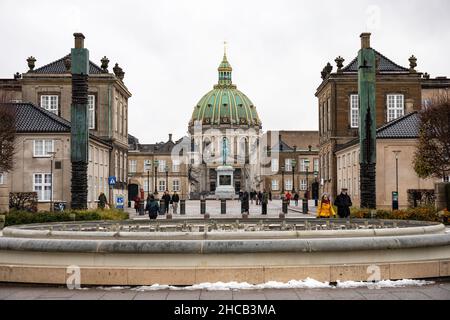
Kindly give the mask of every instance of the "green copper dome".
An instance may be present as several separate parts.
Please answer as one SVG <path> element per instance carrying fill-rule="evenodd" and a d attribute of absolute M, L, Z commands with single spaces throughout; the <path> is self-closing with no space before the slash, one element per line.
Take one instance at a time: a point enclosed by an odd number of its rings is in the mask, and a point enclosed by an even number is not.
<path fill-rule="evenodd" d="M 218 125 L 222 124 L 235 125 L 262 126 L 255 107 L 248 97 L 236 88 L 236 85 L 232 84 L 231 76 L 232 72 L 232 68 L 227 59 L 225 53 L 223 59 L 218 69 L 219 75 L 219 82 L 214 87 L 214 89 L 205 94 L 200 100 L 195 107 L 191 118 L 190 125 L 193 125 L 195 121 L 200 121 L 205 125 Z"/>

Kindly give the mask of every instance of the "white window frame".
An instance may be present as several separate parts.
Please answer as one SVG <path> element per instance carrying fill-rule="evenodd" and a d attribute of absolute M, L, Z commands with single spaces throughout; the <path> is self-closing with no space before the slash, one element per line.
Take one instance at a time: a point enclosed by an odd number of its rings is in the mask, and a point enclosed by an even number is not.
<path fill-rule="evenodd" d="M 450 175 L 447 175 L 442 178 L 442 182 L 450 182 Z"/>
<path fill-rule="evenodd" d="M 58 109 L 59 101 L 59 96 L 57 95 L 41 95 L 41 107 L 48 111 L 58 115 L 59 111 Z"/>
<path fill-rule="evenodd" d="M 173 160 L 172 163 L 172 172 L 176 172 L 176 173 L 180 172 L 180 161 L 178 160 Z"/>
<path fill-rule="evenodd" d="M 272 158 L 271 161 L 271 168 L 272 172 L 278 172 L 279 170 L 279 159 L 277 158 Z"/>
<path fill-rule="evenodd" d="M 386 99 L 387 99 L 386 103 L 387 107 L 387 122 L 393 121 L 394 120 L 404 115 L 405 108 L 404 101 L 404 95 L 402 94 L 388 94 Z"/>
<path fill-rule="evenodd" d="M 350 127 L 353 128 L 359 128 L 359 95 L 357 94 L 351 94 L 350 97 Z"/>
<path fill-rule="evenodd" d="M 305 191 L 307 190 L 307 186 L 306 179 L 301 179 L 300 182 L 300 189 L 301 191 Z"/>
<path fill-rule="evenodd" d="M 278 180 L 274 179 L 273 179 L 271 183 L 272 189 L 274 191 L 278 191 L 279 189 L 279 184 Z"/>
<path fill-rule="evenodd" d="M 129 173 L 136 173 L 137 169 L 137 160 L 129 160 Z"/>
<path fill-rule="evenodd" d="M 33 157 L 45 157 L 47 158 L 52 156 L 47 152 L 54 152 L 54 140 L 48 139 L 35 139 L 37 140 L 33 140 Z M 39 143 L 42 143 L 42 154 L 40 154 L 36 152 L 37 150 L 36 148 Z M 51 144 L 50 151 L 48 149 L 48 145 Z"/>
<path fill-rule="evenodd" d="M 319 160 L 318 158 L 314 158 L 313 161 L 313 168 L 314 172 L 319 172 Z"/>
<path fill-rule="evenodd" d="M 144 179 L 143 184 L 143 188 L 144 192 L 148 192 L 149 190 L 149 183 L 150 181 L 146 179 Z"/>
<path fill-rule="evenodd" d="M 293 183 L 292 185 L 292 180 L 290 179 L 285 179 L 285 190 L 288 191 L 292 191 Z"/>
<path fill-rule="evenodd" d="M 306 163 L 308 159 L 309 158 L 304 158 L 300 159 L 300 171 L 302 172 L 306 172 L 306 167 L 307 169 Z M 308 165 L 308 172 L 309 170 L 309 163 Z"/>
<path fill-rule="evenodd" d="M 165 172 L 165 167 L 167 164 L 166 160 L 159 160 L 158 165 L 158 172 L 162 173 Z"/>
<path fill-rule="evenodd" d="M 164 180 L 159 180 L 158 183 L 158 190 L 159 192 L 163 192 L 166 191 L 167 187 L 166 189 L 166 181 Z"/>
<path fill-rule="evenodd" d="M 285 172 L 288 172 L 292 171 L 292 160 L 294 159 L 285 159 Z"/>
<path fill-rule="evenodd" d="M 33 176 L 33 191 L 38 193 L 38 202 L 47 202 L 51 201 L 53 192 L 52 183 L 53 178 L 51 174 L 52 173 L 34 173 Z M 36 182 L 36 177 L 40 175 L 40 182 Z M 46 178 L 50 175 L 50 182 L 46 182 Z M 41 187 L 41 190 L 36 190 L 37 187 Z M 44 191 L 48 190 L 50 192 L 49 193 Z M 45 188 L 48 187 L 48 189 Z"/>
<path fill-rule="evenodd" d="M 5 174 L 2 172 L 0 172 L 0 185 L 3 185 L 5 180 Z"/>
<path fill-rule="evenodd" d="M 180 180 L 178 179 L 174 179 L 172 182 L 172 187 L 174 188 L 172 188 L 174 192 L 179 192 L 180 190 Z"/>
<path fill-rule="evenodd" d="M 95 95 L 88 95 L 88 125 L 89 129 L 95 129 Z"/>

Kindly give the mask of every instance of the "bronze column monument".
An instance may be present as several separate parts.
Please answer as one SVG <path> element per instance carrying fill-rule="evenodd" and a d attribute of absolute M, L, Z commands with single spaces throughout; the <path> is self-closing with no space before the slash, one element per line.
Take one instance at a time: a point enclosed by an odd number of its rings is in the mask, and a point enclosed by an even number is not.
<path fill-rule="evenodd" d="M 88 128 L 88 115 L 87 111 L 88 97 L 89 57 L 89 51 L 84 46 L 84 35 L 80 33 L 74 33 L 75 41 L 75 47 L 71 51 L 72 93 L 71 118 L 71 162 L 72 168 L 71 191 L 71 209 L 87 209 L 88 182 L 87 180 L 89 131 Z"/>
<path fill-rule="evenodd" d="M 375 52 L 370 46 L 370 33 L 361 33 L 361 49 L 358 54 L 358 82 L 359 104 L 359 129 L 360 151 L 360 182 L 361 208 L 367 208 L 376 209 L 376 94 L 376 59 Z"/>

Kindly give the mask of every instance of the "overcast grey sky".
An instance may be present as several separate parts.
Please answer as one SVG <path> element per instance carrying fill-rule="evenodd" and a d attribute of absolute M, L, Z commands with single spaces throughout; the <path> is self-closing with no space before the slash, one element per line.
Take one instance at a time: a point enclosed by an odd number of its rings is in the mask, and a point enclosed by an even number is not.
<path fill-rule="evenodd" d="M 0 24 L 2 32 L 2 49 L 0 53 L 0 78 L 12 77 L 13 73 L 27 71 L 26 58 L 31 55 L 37 57 L 37 68 L 70 53 L 74 32 L 83 32 L 86 37 L 85 44 L 90 51 L 91 60 L 98 64 L 105 54 L 110 60 L 110 72 L 117 61 L 125 72 L 125 83 L 134 96 L 129 101 L 129 132 L 147 143 L 166 140 L 169 132 L 177 139 L 186 134 L 188 121 L 197 102 L 217 81 L 217 68 L 222 58 L 224 39 L 228 42 L 227 56 L 233 68 L 233 81 L 256 105 L 264 130 L 318 130 L 317 102 L 314 93 L 321 81 L 320 72 L 328 61 L 335 67 L 334 58 L 341 54 L 349 63 L 357 54 L 360 44 L 359 33 L 366 31 L 372 32 L 372 47 L 404 66 L 408 66 L 408 58 L 414 53 L 418 59 L 418 70 L 436 76 L 443 75 L 450 76 L 450 18 L 450 0 L 408 1 L 404 0 L 372 1 L 357 0 L 325 1 L 274 0 L 270 1 L 228 0 L 72 1 L 48 1 L 0 0 Z"/>

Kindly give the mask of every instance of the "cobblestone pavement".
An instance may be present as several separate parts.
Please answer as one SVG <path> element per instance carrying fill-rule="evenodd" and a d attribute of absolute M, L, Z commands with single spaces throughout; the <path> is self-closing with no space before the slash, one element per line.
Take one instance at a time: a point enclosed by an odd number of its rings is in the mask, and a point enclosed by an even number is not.
<path fill-rule="evenodd" d="M 241 218 L 240 202 L 237 200 L 228 200 L 226 203 L 227 214 L 220 214 L 220 201 L 216 200 L 206 200 L 206 212 L 209 213 L 211 218 L 218 217 L 223 217 L 227 218 L 231 217 L 236 218 Z M 273 218 L 278 218 L 278 216 L 281 211 L 281 200 L 274 200 L 268 203 L 268 214 L 265 216 L 261 214 L 261 206 L 250 203 L 250 209 L 249 216 L 262 218 L 266 217 Z M 200 211 L 200 200 L 188 200 L 186 203 L 186 215 L 179 215 L 180 210 L 178 207 L 178 214 L 173 214 L 173 219 L 196 218 L 202 218 Z M 297 207 L 295 206 L 293 200 L 289 206 L 288 217 L 316 218 L 316 207 L 314 207 L 314 200 L 309 200 L 309 214 L 302 214 L 302 204 L 300 200 Z M 135 210 L 131 208 L 127 208 L 128 213 L 129 211 L 131 219 L 148 219 L 148 215 L 140 216 L 136 214 Z M 160 216 L 157 218 L 164 218 L 164 216 Z M 172 214 L 172 209 L 169 210 Z"/>
<path fill-rule="evenodd" d="M 11 284 L 0 283 L 0 300 L 118 300 L 450 300 L 450 280 L 423 286 L 410 286 L 399 288 L 386 288 L 376 289 L 362 288 L 346 289 L 338 288 L 316 289 L 274 289 L 252 290 L 222 291 L 192 290 L 163 290 L 139 292 L 130 288 L 110 289 L 94 287 L 82 290 L 70 290 L 64 287 Z"/>

